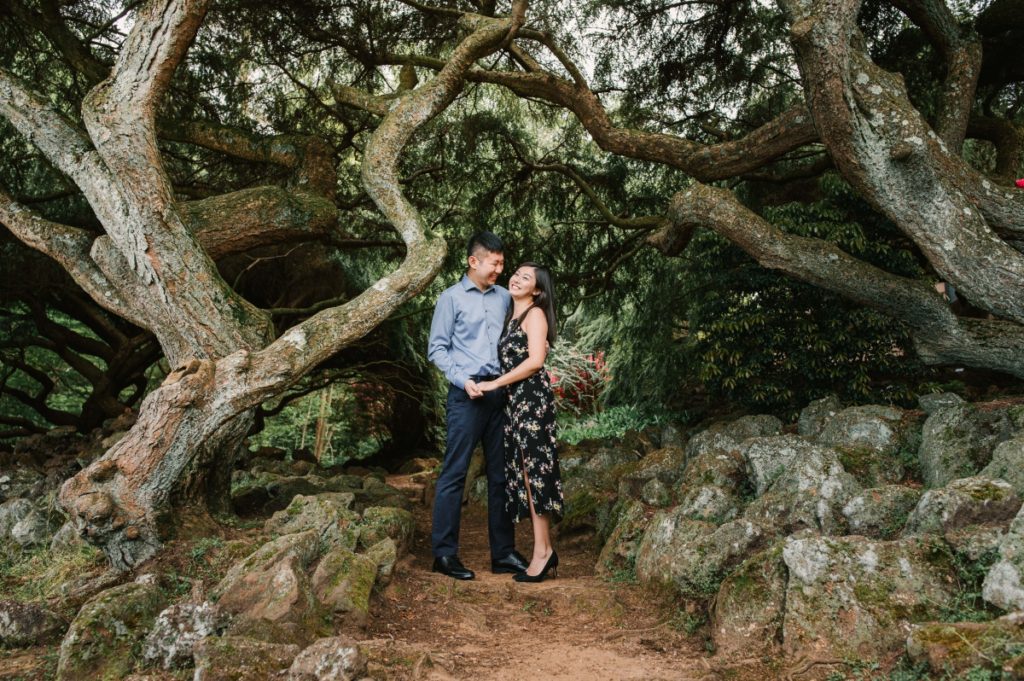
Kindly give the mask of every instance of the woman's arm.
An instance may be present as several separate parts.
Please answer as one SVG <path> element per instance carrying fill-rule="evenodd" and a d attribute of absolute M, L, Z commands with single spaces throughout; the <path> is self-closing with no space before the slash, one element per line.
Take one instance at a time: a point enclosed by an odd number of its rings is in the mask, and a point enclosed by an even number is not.
<path fill-rule="evenodd" d="M 528 344 L 528 356 L 518 365 L 497 379 L 479 383 L 478 387 L 485 392 L 515 383 L 527 378 L 542 369 L 548 349 L 547 338 L 548 325 L 546 316 L 541 308 L 532 308 L 522 323 L 522 327 L 527 336 Z"/>

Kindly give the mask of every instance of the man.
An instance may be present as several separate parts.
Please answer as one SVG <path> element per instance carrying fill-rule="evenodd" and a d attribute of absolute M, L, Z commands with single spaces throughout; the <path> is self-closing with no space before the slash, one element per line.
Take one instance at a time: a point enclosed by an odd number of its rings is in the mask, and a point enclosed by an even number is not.
<path fill-rule="evenodd" d="M 450 384 L 447 397 L 447 446 L 435 493 L 432 530 L 433 570 L 457 579 L 473 579 L 474 573 L 463 565 L 458 556 L 462 498 L 470 459 L 476 444 L 482 441 L 488 484 L 488 527 L 492 572 L 515 574 L 526 570 L 528 562 L 515 550 L 513 523 L 506 509 L 503 440 L 504 416 L 504 391 L 496 390 L 485 394 L 477 386 L 477 382 L 495 379 L 500 373 L 497 346 L 511 298 L 508 290 L 495 284 L 504 264 L 503 245 L 496 235 L 485 231 L 472 236 L 467 247 L 467 271 L 460 281 L 443 292 L 436 303 L 428 345 L 428 358 L 444 373 Z"/>

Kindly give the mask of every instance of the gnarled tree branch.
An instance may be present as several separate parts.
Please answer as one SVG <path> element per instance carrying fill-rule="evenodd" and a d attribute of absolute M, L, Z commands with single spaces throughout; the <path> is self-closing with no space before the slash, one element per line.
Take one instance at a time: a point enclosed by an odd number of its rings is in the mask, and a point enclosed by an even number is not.
<path fill-rule="evenodd" d="M 924 362 L 932 364 L 958 363 L 1001 371 L 1024 378 L 1024 326 L 1012 322 L 957 318 L 929 283 L 894 275 L 855 258 L 823 240 L 786 234 L 744 207 L 729 190 L 696 184 L 672 198 L 669 213 L 672 229 L 688 231 L 701 227 L 712 229 L 740 247 L 765 267 L 782 271 L 796 278 L 883 312 L 907 324 L 919 355 Z"/>

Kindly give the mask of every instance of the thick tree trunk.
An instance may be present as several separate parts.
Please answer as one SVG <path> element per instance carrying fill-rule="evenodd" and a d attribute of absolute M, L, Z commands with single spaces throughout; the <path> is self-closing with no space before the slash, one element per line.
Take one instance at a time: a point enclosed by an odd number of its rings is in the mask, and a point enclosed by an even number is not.
<path fill-rule="evenodd" d="M 366 334 L 436 277 L 445 256 L 444 242 L 426 234 L 419 214 L 402 192 L 397 159 L 413 133 L 449 105 L 462 88 L 464 72 L 479 58 L 494 51 L 522 25 L 526 3 L 517 1 L 508 20 L 467 15 L 462 25 L 470 33 L 453 52 L 449 63 L 432 81 L 398 98 L 366 145 L 362 171 L 364 189 L 400 234 L 407 252 L 400 267 L 342 306 L 326 309 L 294 327 L 271 344 L 266 316 L 232 291 L 217 274 L 201 239 L 223 244 L 237 237 L 200 228 L 204 213 L 223 210 L 210 204 L 184 209 L 174 201 L 155 144 L 154 106 L 201 20 L 207 3 L 187 0 L 155 0 L 141 11 L 112 74 L 86 98 L 85 119 L 96 152 L 65 120 L 48 115 L 46 104 L 0 70 L 0 90 L 14 93 L 17 105 L 0 107 L 28 136 L 44 132 L 76 146 L 80 160 L 72 164 L 58 144 L 42 145 L 83 188 L 108 234 L 90 245 L 82 232 L 42 220 L 11 201 L 0 201 L 0 208 L 21 239 L 60 260 L 94 298 L 103 298 L 111 309 L 128 312 L 158 337 L 175 371 L 143 401 L 135 427 L 102 457 L 63 485 L 59 500 L 81 532 L 105 551 L 114 568 L 129 569 L 154 554 L 172 526 L 204 521 L 209 510 L 224 510 L 235 451 L 252 422 L 253 410 L 351 342 Z M 313 230 L 331 222 L 323 200 L 306 193 L 312 187 L 326 191 L 323 150 L 310 143 L 293 156 L 301 178 L 288 200 L 300 202 Z M 247 192 L 240 204 L 268 206 L 268 218 L 255 220 L 248 231 L 275 230 L 279 191 Z M 118 189 L 101 193 L 96 177 Z M 232 136 L 206 137 L 210 147 Z M 257 145 L 246 149 L 249 154 L 270 153 Z"/>

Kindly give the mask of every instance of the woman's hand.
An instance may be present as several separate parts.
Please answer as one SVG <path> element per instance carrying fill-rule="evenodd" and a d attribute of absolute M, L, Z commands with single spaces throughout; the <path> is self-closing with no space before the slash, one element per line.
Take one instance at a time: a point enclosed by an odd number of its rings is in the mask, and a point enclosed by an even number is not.
<path fill-rule="evenodd" d="M 484 392 L 489 392 L 498 389 L 494 381 L 483 381 L 478 383 L 477 382 L 477 387 Z"/>

